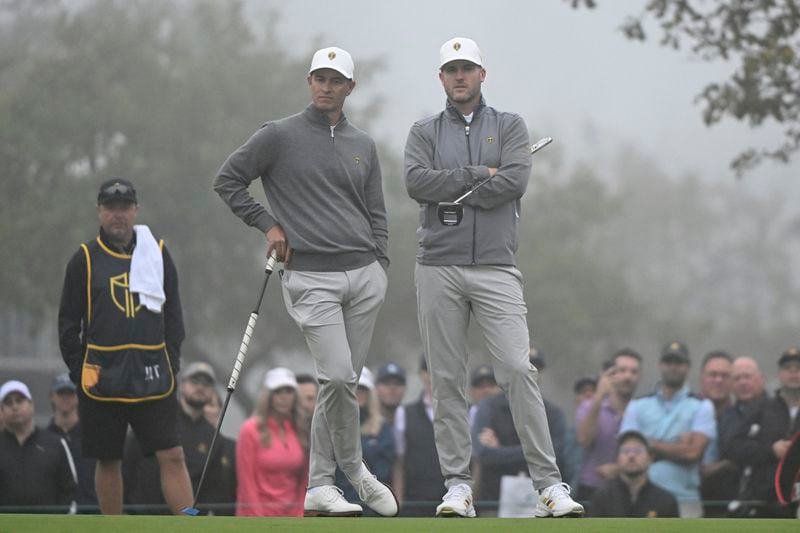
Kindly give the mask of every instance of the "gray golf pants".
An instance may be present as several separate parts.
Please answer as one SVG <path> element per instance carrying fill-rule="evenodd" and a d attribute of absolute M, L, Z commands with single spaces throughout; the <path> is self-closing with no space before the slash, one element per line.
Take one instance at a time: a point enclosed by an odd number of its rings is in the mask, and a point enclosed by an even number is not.
<path fill-rule="evenodd" d="M 344 272 L 316 272 L 287 270 L 282 283 L 285 304 L 288 312 L 302 330 L 313 358 L 320 387 L 312 422 L 310 440 L 309 488 L 334 484 L 336 464 L 351 480 L 360 473 L 362 458 L 359 411 L 356 395 L 357 383 L 366 359 L 376 319 L 387 289 L 387 275 L 377 261 L 364 267 Z"/>
<path fill-rule="evenodd" d="M 417 264 L 415 274 L 420 332 L 432 383 L 435 439 L 442 473 L 448 488 L 460 483 L 473 484 L 469 466 L 472 453 L 466 393 L 467 379 L 467 330 L 471 316 L 477 322 L 491 357 L 496 379 L 509 398 L 511 412 L 534 487 L 539 490 L 562 481 L 557 467 L 538 381 L 538 371 L 529 361 L 529 337 L 520 270 L 511 266 L 430 266 Z"/>

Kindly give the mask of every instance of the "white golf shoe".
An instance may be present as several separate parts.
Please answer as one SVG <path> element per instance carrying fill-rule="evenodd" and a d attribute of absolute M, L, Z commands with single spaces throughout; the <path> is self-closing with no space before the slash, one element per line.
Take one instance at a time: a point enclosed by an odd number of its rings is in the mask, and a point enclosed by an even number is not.
<path fill-rule="evenodd" d="M 583 506 L 572 499 L 570 495 L 571 488 L 565 483 L 558 483 L 541 490 L 535 512 L 535 516 L 540 518 L 547 517 L 581 517 L 585 513 Z"/>
<path fill-rule="evenodd" d="M 399 511 L 399 506 L 396 498 L 391 488 L 378 480 L 375 475 L 371 473 L 365 465 L 363 465 L 360 478 L 349 481 L 355 489 L 360 499 L 369 507 L 377 513 L 383 516 L 392 517 L 397 515 Z"/>
<path fill-rule="evenodd" d="M 450 487 L 444 497 L 442 503 L 436 508 L 436 516 L 449 518 L 456 517 L 474 518 L 476 514 L 473 504 L 472 490 L 467 484 L 459 484 Z"/>
<path fill-rule="evenodd" d="M 343 496 L 341 489 L 332 485 L 327 485 L 311 488 L 306 493 L 304 503 L 304 517 L 356 517 L 361 516 L 363 511 L 360 505 L 350 503 Z"/>

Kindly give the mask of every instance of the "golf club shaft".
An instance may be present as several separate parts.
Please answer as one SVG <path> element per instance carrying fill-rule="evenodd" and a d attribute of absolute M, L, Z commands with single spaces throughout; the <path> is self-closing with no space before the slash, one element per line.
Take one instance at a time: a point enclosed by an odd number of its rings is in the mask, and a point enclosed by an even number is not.
<path fill-rule="evenodd" d="M 453 203 L 459 204 L 465 199 L 473 193 L 479 189 L 491 180 L 495 176 L 493 175 L 483 180 L 474 187 L 468 191 L 463 195 L 454 201 Z M 541 139 L 537 142 L 530 146 L 530 151 L 531 155 L 532 155 L 549 144 L 553 141 L 552 137 L 546 137 Z"/>
<path fill-rule="evenodd" d="M 230 379 L 227 388 L 227 394 L 218 420 L 217 425 L 204 465 L 194 496 L 192 508 L 196 510 L 197 503 L 215 445 L 220 432 L 229 403 L 238 381 L 239 375 L 243 366 L 265 292 L 271 273 L 273 272 L 276 261 L 276 253 L 273 251 L 268 258 L 265 268 L 265 274 L 264 278 L 255 308 L 251 314 L 241 343 Z"/>

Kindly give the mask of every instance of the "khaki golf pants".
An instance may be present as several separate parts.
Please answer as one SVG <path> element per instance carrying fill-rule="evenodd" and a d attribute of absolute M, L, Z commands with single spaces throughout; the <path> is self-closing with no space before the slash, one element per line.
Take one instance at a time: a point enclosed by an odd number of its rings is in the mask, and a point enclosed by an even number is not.
<path fill-rule="evenodd" d="M 302 330 L 313 358 L 320 387 L 311 429 L 310 442 L 309 488 L 334 484 L 336 465 L 351 479 L 360 474 L 362 458 L 359 411 L 356 395 L 357 383 L 366 359 L 376 319 L 387 289 L 387 275 L 377 261 L 364 267 L 344 272 L 316 272 L 287 270 L 282 283 L 285 304 L 288 312 Z"/>
<path fill-rule="evenodd" d="M 526 319 L 527 309 L 523 298 L 522 277 L 518 269 L 511 266 L 430 266 L 417 264 L 415 271 L 420 332 L 432 383 L 435 437 L 442 475 L 448 488 L 460 483 L 473 484 L 469 468 L 472 453 L 466 392 L 467 382 L 467 331 L 471 318 L 478 324 L 491 357 L 496 379 L 509 398 L 511 412 L 534 487 L 539 490 L 562 481 L 557 467 L 538 381 L 538 371 L 529 361 L 529 336 Z"/>

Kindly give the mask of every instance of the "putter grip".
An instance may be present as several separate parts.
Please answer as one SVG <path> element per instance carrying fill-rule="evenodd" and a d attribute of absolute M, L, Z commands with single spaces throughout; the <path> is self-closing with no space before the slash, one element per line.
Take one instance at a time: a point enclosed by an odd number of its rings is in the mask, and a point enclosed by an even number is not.
<path fill-rule="evenodd" d="M 258 315 L 257 313 L 253 312 L 250 316 L 239 350 L 228 385 L 228 389 L 232 391 L 235 390 L 241 370 L 245 360 L 250 341 Z"/>

